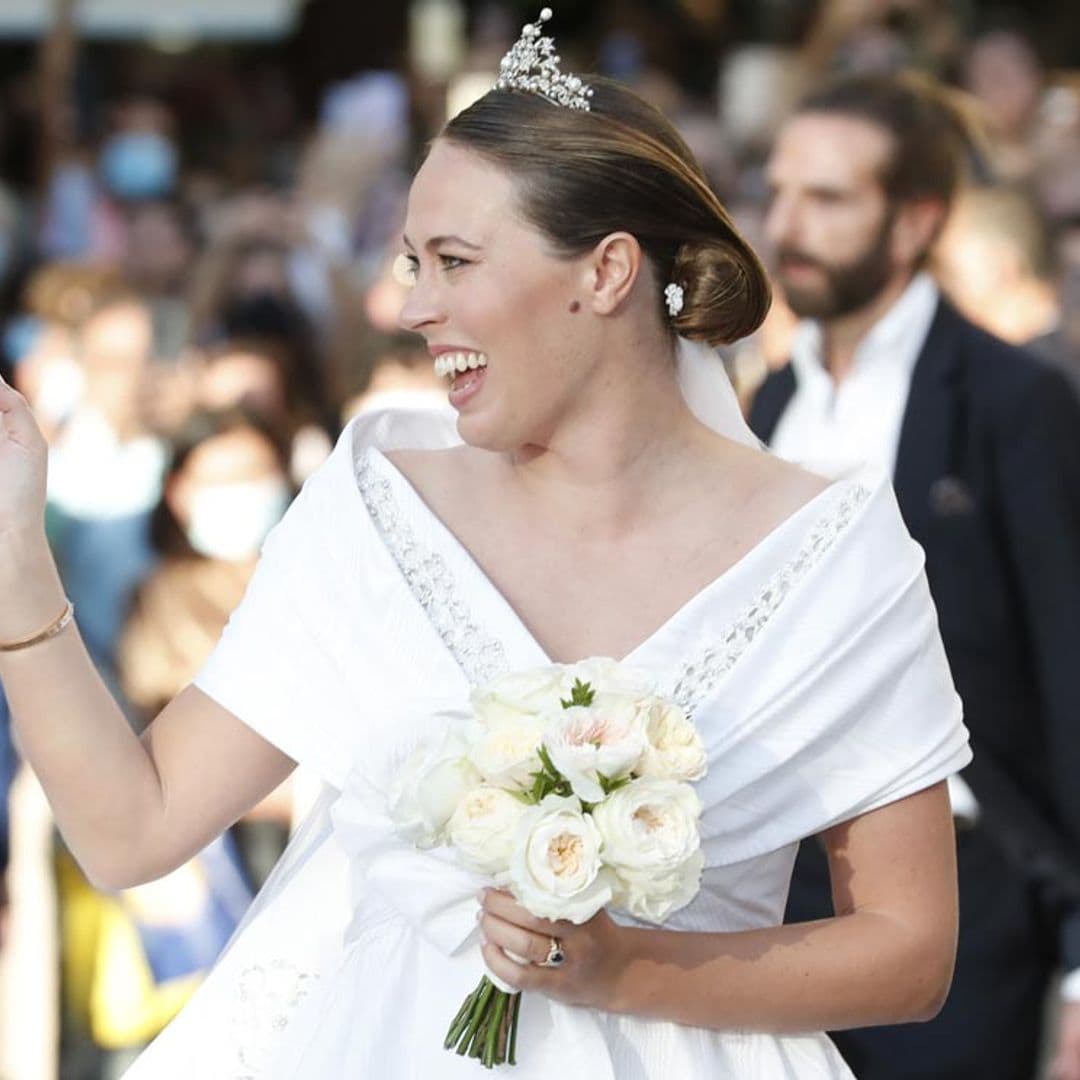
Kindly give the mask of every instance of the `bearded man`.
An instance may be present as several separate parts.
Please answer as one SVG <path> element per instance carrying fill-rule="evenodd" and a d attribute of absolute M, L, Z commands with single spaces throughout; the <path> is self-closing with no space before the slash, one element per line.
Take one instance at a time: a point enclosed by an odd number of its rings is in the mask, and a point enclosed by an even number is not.
<path fill-rule="evenodd" d="M 963 173 L 967 149 L 962 122 L 935 86 L 907 77 L 859 76 L 832 85 L 808 97 L 783 127 L 766 168 L 773 197 L 766 223 L 780 285 L 800 322 L 788 366 L 766 379 L 753 404 L 750 423 L 779 455 L 831 475 L 865 464 L 890 471 L 907 526 L 926 552 L 926 569 L 954 679 L 963 701 L 976 758 L 953 791 L 959 859 L 960 938 L 953 992 L 939 1016 L 928 1024 L 839 1033 L 836 1041 L 861 1080 L 1032 1080 L 1039 1055 L 1046 991 L 1058 969 L 1080 970 L 1080 606 L 1080 407 L 1060 373 L 973 326 L 943 299 L 925 267 Z M 800 854 L 787 915 L 792 922 L 831 914 L 826 857 L 809 841 Z M 1066 976 L 1054 1075 L 1080 1079 L 1080 977 Z M 843 880 L 843 866 L 833 865 L 833 880 Z"/>

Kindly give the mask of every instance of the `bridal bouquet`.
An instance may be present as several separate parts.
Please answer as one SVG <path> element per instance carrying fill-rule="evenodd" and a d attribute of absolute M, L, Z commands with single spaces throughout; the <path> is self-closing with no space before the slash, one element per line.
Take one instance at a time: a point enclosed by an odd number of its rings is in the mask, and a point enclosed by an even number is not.
<path fill-rule="evenodd" d="M 489 876 L 536 917 L 584 923 L 609 903 L 642 920 L 659 924 L 697 895 L 703 863 L 698 826 L 702 803 L 689 783 L 705 775 L 705 752 L 699 733 L 678 706 L 653 694 L 642 678 L 611 660 L 593 659 L 574 665 L 554 665 L 503 677 L 472 693 L 470 717 L 416 749 L 391 796 L 391 813 L 402 833 L 419 847 L 450 846 L 463 866 Z M 479 1059 L 487 1067 L 514 1062 L 520 994 L 505 992 L 485 975 L 454 1018 L 444 1045 Z"/>

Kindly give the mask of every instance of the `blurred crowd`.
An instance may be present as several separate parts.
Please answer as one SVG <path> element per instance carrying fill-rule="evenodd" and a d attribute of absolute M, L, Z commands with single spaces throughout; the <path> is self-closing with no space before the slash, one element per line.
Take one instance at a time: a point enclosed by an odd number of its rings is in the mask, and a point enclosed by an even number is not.
<path fill-rule="evenodd" d="M 288 65 L 276 52 L 240 59 L 220 50 L 192 64 L 138 45 L 103 57 L 81 43 L 69 4 L 23 65 L 0 71 L 0 369 L 29 400 L 51 444 L 48 532 L 88 650 L 138 729 L 192 679 L 243 592 L 263 540 L 354 413 L 384 404 L 443 400 L 422 343 L 395 326 L 403 288 L 393 270 L 409 178 L 421 149 L 448 115 L 484 89 L 527 12 L 514 3 L 463 8 L 456 0 L 416 0 L 406 55 L 319 87 L 315 108 L 301 109 Z M 768 202 L 763 166 L 777 127 L 798 97 L 833 73 L 914 68 L 947 83 L 981 135 L 972 149 L 969 183 L 938 246 L 934 270 L 959 309 L 1002 339 L 1029 344 L 1080 383 L 1080 51 L 1052 58 L 1021 12 L 985 16 L 977 5 L 919 0 L 827 0 L 814 4 L 763 4 L 731 29 L 740 5 L 597 3 L 559 43 L 573 70 L 601 70 L 631 83 L 677 123 L 745 232 L 758 244 Z M 50 833 L 30 779 L 19 777 L 0 698 L 0 807 L 13 807 L 0 820 L 0 863 L 11 863 L 0 899 L 6 946 L 0 1016 L 0 1076 L 21 1080 L 110 1078 L 176 1012 L 225 941 L 281 850 L 307 796 L 302 790 L 282 791 L 170 878 L 116 896 L 96 892 Z M 725 357 L 744 395 L 789 356 L 794 318 L 780 293 L 765 327 Z M 680 62 L 684 40 L 706 41 L 693 65 Z"/>

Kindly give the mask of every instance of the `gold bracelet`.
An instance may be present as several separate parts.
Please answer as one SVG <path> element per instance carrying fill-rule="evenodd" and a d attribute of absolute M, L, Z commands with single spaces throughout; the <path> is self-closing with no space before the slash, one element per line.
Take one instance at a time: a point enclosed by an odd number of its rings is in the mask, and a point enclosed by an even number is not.
<path fill-rule="evenodd" d="M 72 622 L 74 615 L 74 607 L 71 601 L 67 600 L 64 610 L 52 623 L 40 632 L 26 639 L 12 643 L 0 643 L 0 653 L 19 651 L 44 642 L 57 636 Z"/>

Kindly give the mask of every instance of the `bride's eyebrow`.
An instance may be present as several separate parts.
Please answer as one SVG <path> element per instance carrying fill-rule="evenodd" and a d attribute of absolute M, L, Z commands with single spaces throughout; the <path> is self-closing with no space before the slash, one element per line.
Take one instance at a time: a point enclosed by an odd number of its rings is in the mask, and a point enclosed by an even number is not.
<path fill-rule="evenodd" d="M 429 252 L 445 244 L 456 244 L 472 251 L 480 251 L 481 247 L 466 240 L 454 234 L 447 234 L 433 237 L 426 242 L 425 247 Z M 411 250 L 415 250 L 414 246 L 407 236 L 403 236 L 404 245 Z"/>

